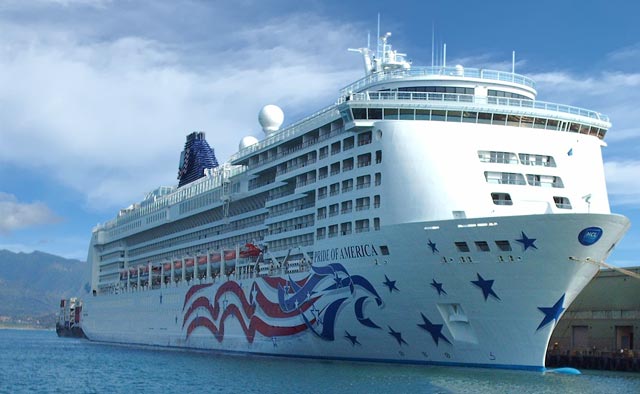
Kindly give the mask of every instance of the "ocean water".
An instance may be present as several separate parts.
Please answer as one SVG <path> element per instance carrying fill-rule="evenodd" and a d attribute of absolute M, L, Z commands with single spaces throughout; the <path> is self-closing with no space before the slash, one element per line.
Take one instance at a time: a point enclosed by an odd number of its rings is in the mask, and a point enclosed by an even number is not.
<path fill-rule="evenodd" d="M 374 394 L 429 393 L 581 393 L 640 393 L 640 374 L 602 371 L 582 371 L 583 375 L 564 375 L 534 372 L 468 368 L 416 366 L 282 359 L 278 358 L 218 355 L 204 352 L 181 351 L 97 344 L 80 339 L 58 338 L 54 331 L 0 330 L 0 393 L 231 393 L 367 393 Z"/>

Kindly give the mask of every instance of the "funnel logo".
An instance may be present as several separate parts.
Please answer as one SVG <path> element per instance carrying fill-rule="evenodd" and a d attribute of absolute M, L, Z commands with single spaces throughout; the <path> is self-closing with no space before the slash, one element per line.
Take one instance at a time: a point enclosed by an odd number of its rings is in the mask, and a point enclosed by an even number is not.
<path fill-rule="evenodd" d="M 601 237 L 603 233 L 602 229 L 598 227 L 590 227 L 584 229 L 579 233 L 578 238 L 579 242 L 583 245 L 587 246 L 595 244 Z"/>

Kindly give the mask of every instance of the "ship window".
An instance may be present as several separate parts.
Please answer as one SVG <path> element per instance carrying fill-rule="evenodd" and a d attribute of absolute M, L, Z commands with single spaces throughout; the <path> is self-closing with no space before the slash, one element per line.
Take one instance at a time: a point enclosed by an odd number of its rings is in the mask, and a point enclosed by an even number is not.
<path fill-rule="evenodd" d="M 462 113 L 459 111 L 448 111 L 447 114 L 447 121 L 460 122 L 461 120 Z"/>
<path fill-rule="evenodd" d="M 318 199 L 322 199 L 326 197 L 327 195 L 327 187 L 322 187 L 318 189 Z"/>
<path fill-rule="evenodd" d="M 494 172 L 485 171 L 484 173 L 487 183 L 501 184 L 524 185 L 526 184 L 525 180 L 523 175 L 518 173 Z"/>
<path fill-rule="evenodd" d="M 373 224 L 375 232 L 380 230 L 380 218 L 377 218 L 377 217 L 373 219 Z"/>
<path fill-rule="evenodd" d="M 477 112 L 463 112 L 462 119 L 463 122 L 475 123 L 476 122 L 477 114 L 478 116 Z"/>
<path fill-rule="evenodd" d="M 430 110 L 416 109 L 415 118 L 417 120 L 430 120 Z"/>
<path fill-rule="evenodd" d="M 350 138 L 345 138 L 343 141 L 343 146 L 345 151 L 353 148 L 354 146 L 354 137 L 348 137 Z"/>
<path fill-rule="evenodd" d="M 354 162 L 353 158 L 349 158 L 342 161 L 344 162 L 342 164 L 343 172 L 351 170 L 354 166 Z"/>
<path fill-rule="evenodd" d="M 489 252 L 490 251 L 488 243 L 485 241 L 475 241 L 475 244 L 478 251 L 487 252 Z"/>
<path fill-rule="evenodd" d="M 534 122 L 534 128 L 538 128 L 543 129 L 546 127 L 546 121 L 548 121 L 544 118 L 536 118 Z"/>
<path fill-rule="evenodd" d="M 547 125 L 546 127 L 547 129 L 556 130 L 558 129 L 559 122 L 556 120 L 548 119 L 547 121 Z"/>
<path fill-rule="evenodd" d="M 553 198 L 555 203 L 556 207 L 563 209 L 572 209 L 572 207 L 569 198 L 565 197 L 554 196 Z"/>
<path fill-rule="evenodd" d="M 515 154 L 510 152 L 485 151 L 484 151 L 478 151 L 478 156 L 481 162 L 486 163 L 493 163 L 514 164 L 518 164 L 517 158 Z"/>
<path fill-rule="evenodd" d="M 319 239 L 324 239 L 325 237 L 326 232 L 326 228 L 322 227 L 323 228 L 318 228 L 317 231 L 316 238 Z"/>
<path fill-rule="evenodd" d="M 480 112 L 482 113 L 478 113 L 478 123 L 489 124 L 491 123 L 491 114 L 489 113 L 484 113 Z"/>
<path fill-rule="evenodd" d="M 372 133 L 371 131 L 367 131 L 358 135 L 358 146 L 360 146 L 371 143 L 372 137 Z"/>
<path fill-rule="evenodd" d="M 510 194 L 506 193 L 491 193 L 492 200 L 495 205 L 513 205 L 513 202 L 510 196 Z"/>
<path fill-rule="evenodd" d="M 366 108 L 352 108 L 353 118 L 356 119 L 365 119 L 367 118 L 366 113 Z"/>
<path fill-rule="evenodd" d="M 516 115 L 508 115 L 507 118 L 507 125 L 510 126 L 519 127 L 520 123 L 520 116 Z"/>
<path fill-rule="evenodd" d="M 466 242 L 464 242 L 458 241 L 460 242 L 455 242 L 455 245 L 459 252 L 463 252 L 466 253 L 470 251 L 470 250 Z"/>
<path fill-rule="evenodd" d="M 523 116 L 521 119 L 521 126 L 519 127 L 527 128 L 531 128 L 533 124 L 534 118 L 530 117 Z"/>
<path fill-rule="evenodd" d="M 494 125 L 505 125 L 506 119 L 506 115 L 502 114 L 493 114 L 493 118 L 492 123 Z"/>
<path fill-rule="evenodd" d="M 398 120 L 398 109 L 396 108 L 385 108 L 384 111 L 384 119 Z"/>
<path fill-rule="evenodd" d="M 436 121 L 445 121 L 446 111 L 442 110 L 433 110 L 431 120 Z"/>
<path fill-rule="evenodd" d="M 399 119 L 404 120 L 413 120 L 414 118 L 414 110 L 412 109 L 405 109 L 401 108 L 399 111 Z"/>
<path fill-rule="evenodd" d="M 355 232 L 357 233 L 364 232 L 368 232 L 369 230 L 369 219 L 363 219 L 361 220 L 356 220 L 355 225 Z"/>
<path fill-rule="evenodd" d="M 522 164 L 527 165 L 537 166 L 552 167 L 556 167 L 555 161 L 552 156 L 543 155 L 539 155 L 523 153 L 519 153 L 520 161 L 521 159 Z"/>
<path fill-rule="evenodd" d="M 527 179 L 528 183 L 532 186 L 548 187 L 559 188 L 563 188 L 564 186 L 562 181 L 560 177 L 555 176 L 532 174 L 527 174 Z"/>
<path fill-rule="evenodd" d="M 389 249 L 387 245 L 381 245 L 380 248 L 381 254 L 384 255 L 389 255 Z"/>
<path fill-rule="evenodd" d="M 499 250 L 504 251 L 511 251 L 512 249 L 509 241 L 507 240 L 496 240 L 495 243 Z"/>
<path fill-rule="evenodd" d="M 380 108 L 369 108 L 368 111 L 368 119 L 382 119 L 382 109 Z"/>

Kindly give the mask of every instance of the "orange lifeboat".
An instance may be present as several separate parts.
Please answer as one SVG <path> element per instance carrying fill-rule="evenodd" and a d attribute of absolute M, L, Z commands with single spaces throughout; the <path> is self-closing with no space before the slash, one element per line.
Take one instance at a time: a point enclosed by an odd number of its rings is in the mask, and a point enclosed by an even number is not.
<path fill-rule="evenodd" d="M 257 247 L 253 244 L 252 243 L 249 243 L 245 244 L 245 249 L 241 250 L 240 253 L 240 257 L 242 258 L 255 257 L 259 256 L 262 251 L 262 250 Z"/>

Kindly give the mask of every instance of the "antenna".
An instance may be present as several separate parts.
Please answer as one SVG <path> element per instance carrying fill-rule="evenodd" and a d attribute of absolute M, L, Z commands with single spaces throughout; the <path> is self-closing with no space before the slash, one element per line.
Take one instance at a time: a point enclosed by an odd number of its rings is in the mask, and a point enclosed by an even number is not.
<path fill-rule="evenodd" d="M 378 45 L 377 46 L 377 50 L 376 57 L 379 58 L 380 58 L 380 17 L 380 13 L 378 13 L 377 18 L 377 37 L 376 35 Z"/>
<path fill-rule="evenodd" d="M 512 73 L 515 74 L 515 51 L 512 51 Z"/>
<path fill-rule="evenodd" d="M 368 31 L 367 36 L 367 49 L 370 49 L 370 31 Z"/>
<path fill-rule="evenodd" d="M 434 50 L 435 30 L 434 23 L 432 20 L 432 31 L 431 50 L 431 66 L 433 69 L 434 65 Z"/>
<path fill-rule="evenodd" d="M 446 43 L 444 43 L 443 50 L 443 67 L 446 67 Z"/>

